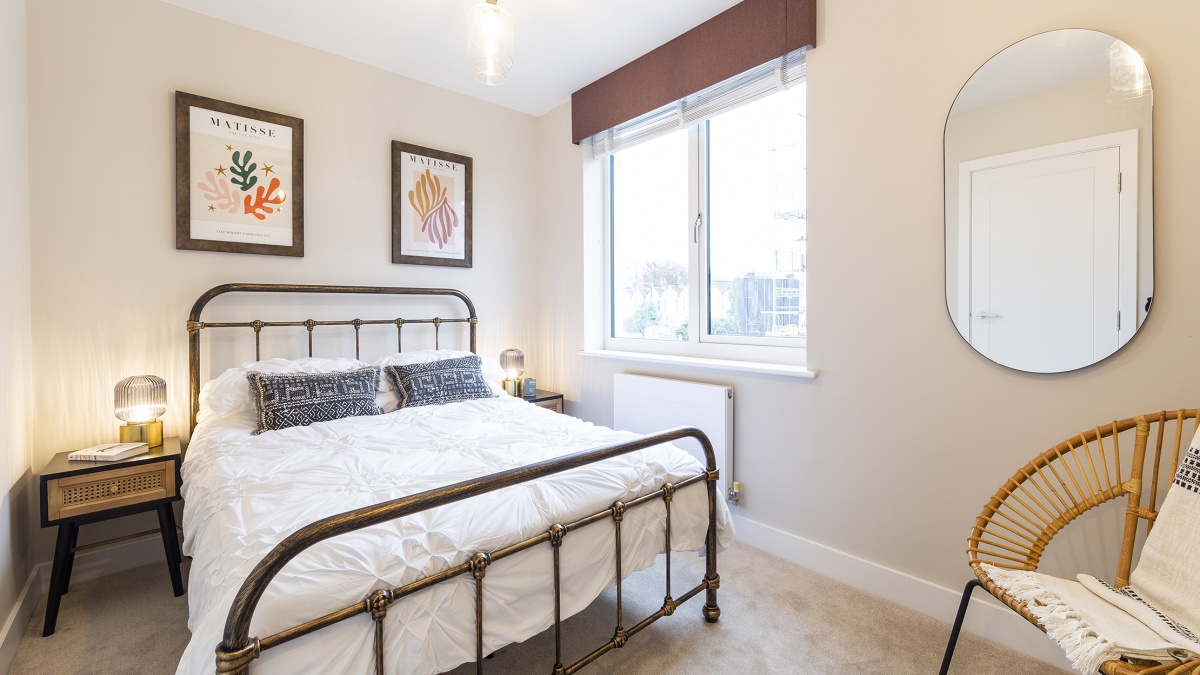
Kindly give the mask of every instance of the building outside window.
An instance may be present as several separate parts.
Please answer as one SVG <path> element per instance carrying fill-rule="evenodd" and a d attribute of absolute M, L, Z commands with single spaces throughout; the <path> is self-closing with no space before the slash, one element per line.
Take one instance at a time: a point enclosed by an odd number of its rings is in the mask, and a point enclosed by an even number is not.
<path fill-rule="evenodd" d="M 758 345 L 774 347 L 804 347 L 807 335 L 806 290 L 806 88 L 803 82 L 707 119 L 618 151 L 609 156 L 609 274 L 610 344 L 627 349 L 632 341 L 652 350 L 689 353 L 685 345 Z"/>

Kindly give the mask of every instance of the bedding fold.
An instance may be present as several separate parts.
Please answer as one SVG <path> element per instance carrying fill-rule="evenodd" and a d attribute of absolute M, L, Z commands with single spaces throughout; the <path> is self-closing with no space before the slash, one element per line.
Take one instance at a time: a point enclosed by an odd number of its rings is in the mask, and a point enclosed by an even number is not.
<path fill-rule="evenodd" d="M 634 434 L 598 427 L 508 396 L 400 410 L 386 415 L 342 419 L 251 436 L 253 413 L 240 412 L 207 419 L 196 429 L 183 466 L 185 552 L 193 558 L 189 582 L 189 626 L 194 634 L 176 672 L 185 675 L 213 673 L 213 654 L 234 595 L 252 568 L 274 545 L 301 526 L 330 515 L 583 450 L 636 438 Z M 359 602 L 374 588 L 401 586 L 467 561 L 475 551 L 491 552 L 541 534 L 553 524 L 570 522 L 702 472 L 704 466 L 686 451 L 668 443 L 333 538 L 308 549 L 291 561 L 268 587 L 251 622 L 251 636 L 261 637 Z M 393 603 L 384 622 L 387 672 L 425 675 L 446 671 L 475 658 L 475 584 L 468 574 Z M 489 565 L 484 583 L 484 644 L 488 651 L 535 635 L 553 624 L 552 552 L 547 543 Z M 365 672 L 374 664 L 371 621 L 365 614 L 263 653 L 252 667 L 257 674 Z M 614 528 L 609 520 L 568 533 L 562 546 L 563 618 L 580 611 L 615 581 Z M 664 546 L 665 505 L 656 501 L 628 511 L 621 525 L 623 573 L 650 567 Z M 701 550 L 707 530 L 707 489 L 702 482 L 676 492 L 672 505 L 672 549 L 679 551 Z M 725 501 L 718 499 L 718 547 L 725 548 L 734 537 Z M 700 582 L 680 579 L 679 587 Z"/>

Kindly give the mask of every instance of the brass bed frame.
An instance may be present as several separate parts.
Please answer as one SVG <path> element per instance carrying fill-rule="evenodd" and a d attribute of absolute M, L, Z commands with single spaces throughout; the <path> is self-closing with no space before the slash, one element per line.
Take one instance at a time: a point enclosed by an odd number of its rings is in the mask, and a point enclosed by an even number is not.
<path fill-rule="evenodd" d="M 571 675 L 610 651 L 624 647 L 628 639 L 660 618 L 672 615 L 678 606 L 705 590 L 707 599 L 701 611 L 708 622 L 717 622 L 721 613 L 715 596 L 720 584 L 716 563 L 716 482 L 719 476 L 712 444 L 703 432 L 694 428 L 677 428 L 626 442 L 580 452 L 411 495 L 318 520 L 297 530 L 269 551 L 245 579 L 228 612 L 222 643 L 216 646 L 216 673 L 245 675 L 261 652 L 363 613 L 373 619 L 376 674 L 384 674 L 383 620 L 391 603 L 432 586 L 469 573 L 475 578 L 476 671 L 483 673 L 483 584 L 488 564 L 547 542 L 553 557 L 555 655 L 552 675 Z M 474 551 L 469 561 L 397 588 L 374 590 L 358 603 L 263 638 L 248 636 L 252 614 L 270 582 L 292 558 L 314 545 L 329 538 L 575 468 L 684 438 L 696 438 L 706 455 L 705 471 L 627 502 L 617 502 L 605 510 L 571 523 L 552 525 L 545 533 L 497 551 Z M 308 331 L 308 352 L 312 356 L 312 334 L 315 326 L 352 326 L 355 331 L 355 354 L 358 358 L 360 328 L 365 325 L 396 325 L 398 351 L 405 324 L 432 324 L 435 331 L 435 347 L 440 343 L 440 326 L 445 323 L 469 324 L 471 352 L 476 352 L 477 315 L 469 298 L 458 290 L 425 288 L 262 284 L 227 284 L 211 288 L 196 300 L 187 322 L 189 341 L 191 430 L 195 430 L 200 388 L 200 335 L 203 330 L 217 328 L 250 328 L 254 331 L 256 360 L 261 358 L 259 336 L 265 327 L 305 327 Z M 616 627 L 612 638 L 570 666 L 562 663 L 560 550 L 568 533 L 611 518 L 615 536 L 616 596 Z M 200 321 L 202 311 L 214 297 L 231 292 L 262 293 L 376 294 L 395 295 L 450 296 L 463 301 L 469 315 L 463 318 L 406 319 L 268 322 L 263 321 L 208 323 Z M 661 498 L 665 504 L 666 593 L 661 609 L 626 629 L 622 611 L 621 524 L 627 511 Z M 700 583 L 675 599 L 671 590 L 671 503 L 676 490 L 701 482 L 707 483 L 708 525 L 705 542 L 706 572 Z"/>

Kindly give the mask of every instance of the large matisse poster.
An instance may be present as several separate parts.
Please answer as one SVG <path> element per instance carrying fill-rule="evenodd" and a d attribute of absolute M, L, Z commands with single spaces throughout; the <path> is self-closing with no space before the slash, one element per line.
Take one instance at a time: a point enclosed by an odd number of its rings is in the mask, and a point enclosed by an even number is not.
<path fill-rule="evenodd" d="M 392 263 L 472 267 L 472 158 L 405 143 L 392 141 Z"/>
<path fill-rule="evenodd" d="M 176 248 L 183 249 L 296 256 L 303 256 L 302 161 L 303 120 L 296 118 L 176 91 L 177 199 Z"/>

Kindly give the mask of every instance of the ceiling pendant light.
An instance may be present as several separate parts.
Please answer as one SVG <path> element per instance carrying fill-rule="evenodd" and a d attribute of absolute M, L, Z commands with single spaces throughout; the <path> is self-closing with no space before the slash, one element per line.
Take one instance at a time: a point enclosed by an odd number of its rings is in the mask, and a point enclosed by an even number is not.
<path fill-rule="evenodd" d="M 503 84 L 508 70 L 512 67 L 513 27 L 511 14 L 496 4 L 496 0 L 486 0 L 486 2 L 473 6 L 469 11 L 467 36 L 469 60 L 476 71 L 476 79 L 485 84 L 492 85 Z"/>

